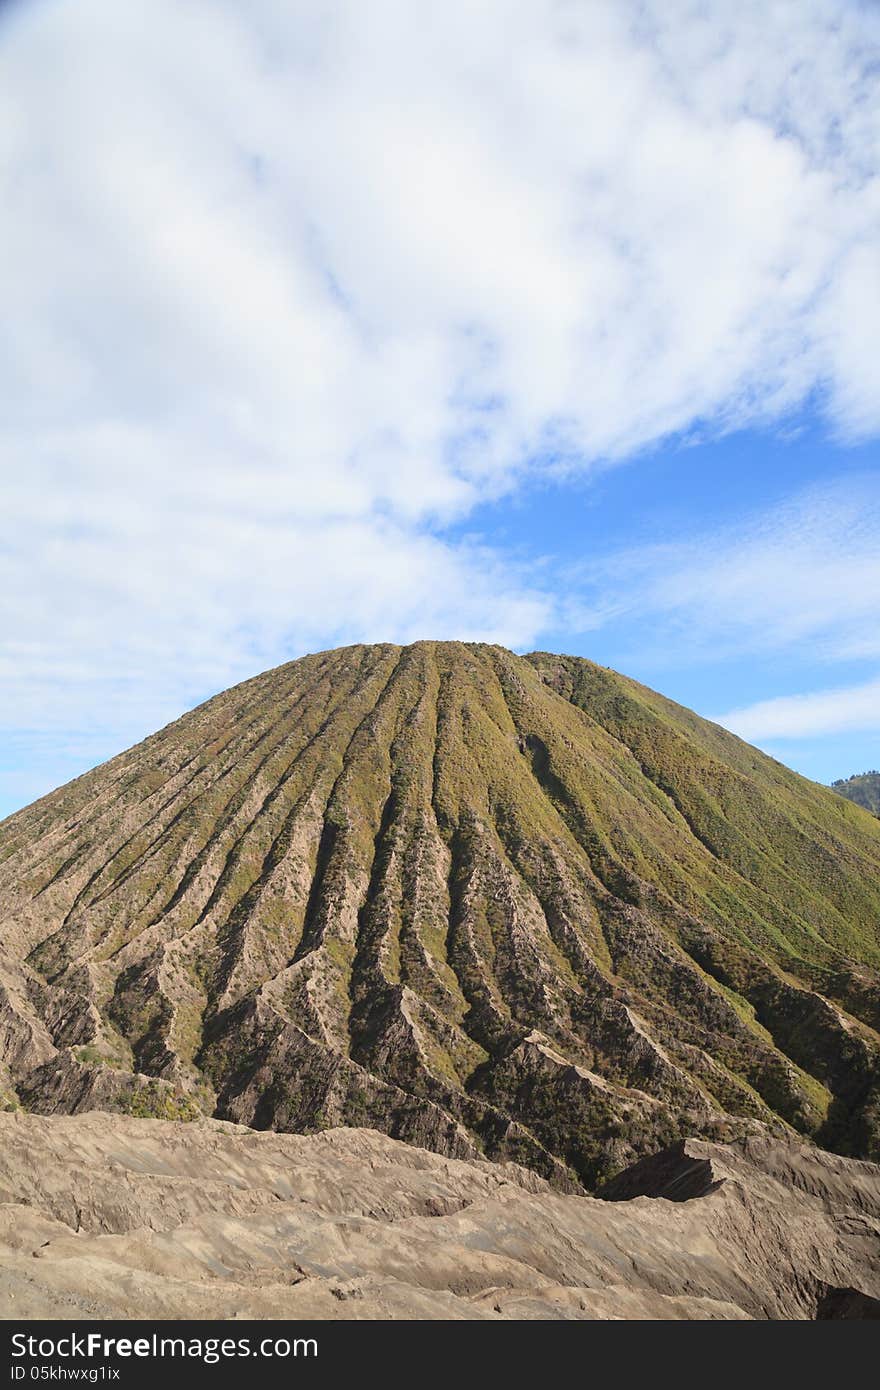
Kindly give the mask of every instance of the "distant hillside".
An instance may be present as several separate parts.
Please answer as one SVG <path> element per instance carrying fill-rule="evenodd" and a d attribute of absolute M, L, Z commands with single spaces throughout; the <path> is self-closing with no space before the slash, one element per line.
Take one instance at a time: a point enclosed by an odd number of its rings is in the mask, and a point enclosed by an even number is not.
<path fill-rule="evenodd" d="M 880 817 L 880 771 L 873 770 L 831 783 L 833 790 Z"/>

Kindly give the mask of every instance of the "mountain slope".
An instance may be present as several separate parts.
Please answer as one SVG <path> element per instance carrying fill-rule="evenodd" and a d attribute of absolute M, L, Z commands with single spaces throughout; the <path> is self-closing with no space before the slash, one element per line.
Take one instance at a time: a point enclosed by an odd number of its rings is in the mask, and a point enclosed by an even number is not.
<path fill-rule="evenodd" d="M 868 810 L 876 816 L 880 816 L 880 772 L 871 771 L 839 780 L 831 784 L 834 791 Z"/>
<path fill-rule="evenodd" d="M 177 1117 L 207 1111 L 260 1128 L 304 1130 L 363 1124 L 453 1156 L 517 1159 L 564 1186 L 594 1182 L 685 1132 L 725 1138 L 762 1122 L 864 1157 L 880 1156 L 880 824 L 851 804 L 635 683 L 583 660 L 450 642 L 351 648 L 300 659 L 224 693 L 139 745 L 0 825 L 0 1039 L 9 1095 L 44 1113 L 102 1106 Z"/>

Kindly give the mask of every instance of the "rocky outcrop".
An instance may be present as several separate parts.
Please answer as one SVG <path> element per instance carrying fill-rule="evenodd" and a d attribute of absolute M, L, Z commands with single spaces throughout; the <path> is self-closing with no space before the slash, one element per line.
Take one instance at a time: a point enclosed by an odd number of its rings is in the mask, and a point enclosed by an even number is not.
<path fill-rule="evenodd" d="M 304 658 L 222 694 L 138 746 L 0 824 L 0 1104 L 53 1115 L 99 1106 L 126 1114 L 184 1118 L 201 1114 L 289 1132 L 363 1125 L 455 1158 L 522 1162 L 563 1190 L 593 1186 L 686 1132 L 712 1141 L 756 1134 L 800 1134 L 851 1156 L 880 1157 L 880 822 L 645 688 L 582 660 L 449 642 L 408 646 L 355 647 Z"/>
<path fill-rule="evenodd" d="M 611 1200 L 560 1194 L 529 1170 L 510 1164 L 444 1158 L 367 1130 L 335 1129 L 310 1137 L 260 1133 L 222 1122 L 167 1123 L 93 1112 L 70 1117 L 0 1115 L 0 1316 L 8 1318 L 188 1318 L 699 1319 L 875 1317 L 880 1306 L 880 1168 L 799 1145 L 762 1140 L 724 1145 L 688 1140 L 622 1174 L 605 1193 Z"/>

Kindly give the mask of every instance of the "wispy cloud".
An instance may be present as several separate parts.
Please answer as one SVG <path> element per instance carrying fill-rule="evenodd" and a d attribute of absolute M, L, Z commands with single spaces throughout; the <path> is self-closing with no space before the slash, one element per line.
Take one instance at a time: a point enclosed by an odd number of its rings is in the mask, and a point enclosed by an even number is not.
<path fill-rule="evenodd" d="M 756 657 L 794 664 L 795 671 L 808 670 L 820 689 L 758 701 L 712 717 L 744 739 L 766 746 L 768 740 L 791 740 L 880 731 L 880 676 L 828 689 L 827 673 L 837 666 L 864 663 L 875 669 L 880 655 L 880 475 L 856 475 L 829 485 L 806 489 L 775 508 L 730 527 L 711 530 L 683 541 L 613 554 L 572 574 L 569 623 L 585 631 L 613 627 L 633 634 L 632 661 L 658 669 L 734 659 L 741 666 Z"/>
<path fill-rule="evenodd" d="M 720 430 L 776 418 L 818 390 L 833 429 L 855 438 L 880 427 L 880 358 L 869 341 L 880 313 L 876 250 L 880 210 L 880 113 L 873 99 L 880 13 L 859 4 L 624 2 L 443 4 L 189 0 L 80 0 L 74 5 L 23 0 L 0 13 L 0 302 L 0 446 L 4 469 L 0 545 L 5 726 L 80 729 L 99 708 L 108 740 L 203 691 L 310 646 L 357 638 L 471 634 L 526 645 L 546 626 L 551 605 L 534 578 L 490 551 L 450 543 L 442 527 L 542 467 L 582 468 L 623 458 L 674 430 Z M 730 612 L 754 589 L 733 569 L 721 594 Z M 776 603 L 779 630 L 798 628 L 793 580 L 791 605 Z M 679 603 L 672 578 L 657 604 Z"/>
<path fill-rule="evenodd" d="M 880 678 L 859 685 L 771 699 L 716 717 L 718 722 L 749 742 L 762 742 L 769 739 L 794 739 L 852 731 L 865 732 L 880 731 Z"/>

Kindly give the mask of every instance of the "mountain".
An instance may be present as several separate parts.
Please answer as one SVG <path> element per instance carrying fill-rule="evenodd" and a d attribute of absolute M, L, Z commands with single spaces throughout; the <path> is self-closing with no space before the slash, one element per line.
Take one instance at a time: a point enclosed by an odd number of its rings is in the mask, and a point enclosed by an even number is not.
<path fill-rule="evenodd" d="M 726 1145 L 689 1140 L 628 1170 L 597 1198 L 554 1193 L 543 1179 L 515 1165 L 441 1158 L 366 1130 L 339 1129 L 307 1137 L 262 1133 L 210 1120 L 181 1125 L 97 1113 L 49 1118 L 0 1114 L 0 1187 L 5 1195 L 0 1226 L 0 1307 L 17 1318 L 142 1319 L 611 1319 L 878 1318 L 880 1310 L 880 1168 L 799 1145 L 757 1139 Z"/>
<path fill-rule="evenodd" d="M 516 1160 L 569 1191 L 592 1186 L 686 1134 L 716 1140 L 793 1131 L 853 1157 L 880 1158 L 880 821 L 645 687 L 582 659 L 468 644 L 420 642 L 408 647 L 356 646 L 303 658 L 240 685 L 0 824 L 0 1043 L 7 1104 L 46 1114 L 101 1108 L 175 1119 L 208 1114 L 260 1128 L 294 1132 L 363 1125 L 454 1158 Z"/>
<path fill-rule="evenodd" d="M 838 780 L 831 784 L 834 791 L 870 811 L 876 816 L 880 816 L 880 772 L 874 770 L 861 774 L 857 774 L 845 779 Z"/>

